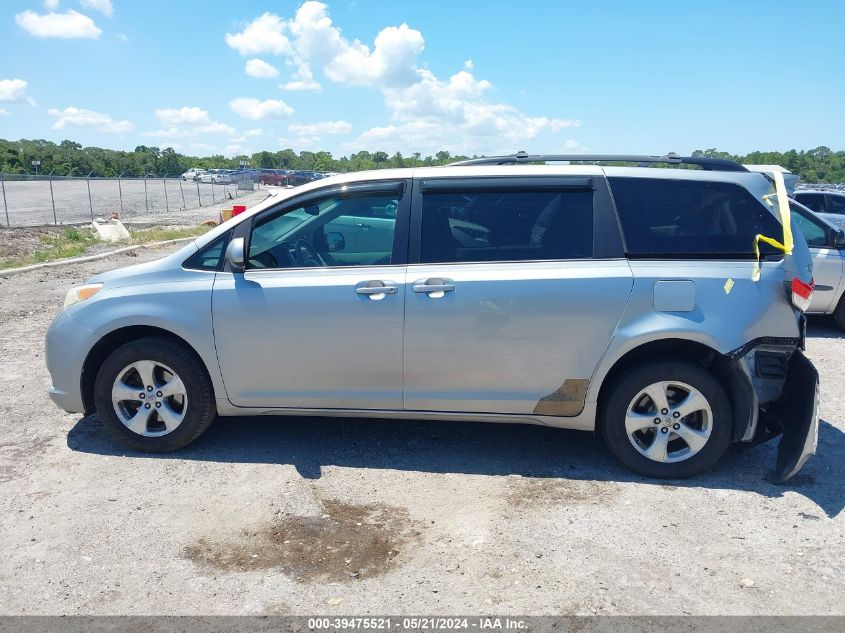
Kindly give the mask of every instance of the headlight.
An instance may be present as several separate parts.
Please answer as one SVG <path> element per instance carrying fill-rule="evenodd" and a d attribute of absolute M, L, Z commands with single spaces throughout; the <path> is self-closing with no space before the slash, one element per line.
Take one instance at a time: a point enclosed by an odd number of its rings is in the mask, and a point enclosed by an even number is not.
<path fill-rule="evenodd" d="M 103 287 L 103 283 L 92 284 L 74 287 L 67 291 L 64 303 L 65 308 L 87 299 L 91 297 L 99 291 Z"/>

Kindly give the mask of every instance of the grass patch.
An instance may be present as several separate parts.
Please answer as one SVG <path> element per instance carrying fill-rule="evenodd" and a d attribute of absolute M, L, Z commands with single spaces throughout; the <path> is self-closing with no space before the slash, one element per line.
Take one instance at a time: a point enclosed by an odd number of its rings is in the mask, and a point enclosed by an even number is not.
<path fill-rule="evenodd" d="M 15 268 L 50 261 L 81 256 L 92 246 L 106 243 L 100 242 L 95 232 L 87 228 L 68 228 L 58 233 L 43 233 L 30 238 L 34 243 L 30 253 L 20 255 L 0 258 L 0 269 Z M 116 249 L 127 244 L 144 244 L 175 239 L 197 237 L 214 227 L 199 225 L 190 227 L 155 227 L 131 231 L 131 239 L 113 245 Z"/>
<path fill-rule="evenodd" d="M 154 227 L 132 231 L 132 242 L 141 244 L 146 243 L 201 236 L 214 227 L 204 225 L 189 227 Z"/>
<path fill-rule="evenodd" d="M 43 234 L 38 237 L 43 247 L 28 255 L 23 256 L 0 259 L 0 269 L 24 266 L 58 259 L 74 257 L 81 255 L 91 246 L 99 241 L 93 232 L 86 229 L 69 228 L 58 234 Z"/>

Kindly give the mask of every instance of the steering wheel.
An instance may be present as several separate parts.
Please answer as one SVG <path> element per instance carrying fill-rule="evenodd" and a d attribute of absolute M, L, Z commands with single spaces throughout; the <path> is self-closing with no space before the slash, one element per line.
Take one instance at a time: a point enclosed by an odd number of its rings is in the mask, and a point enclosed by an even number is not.
<path fill-rule="evenodd" d="M 321 267 L 325 265 L 315 249 L 305 239 L 301 238 L 295 242 L 292 254 L 296 264 L 305 267 Z"/>

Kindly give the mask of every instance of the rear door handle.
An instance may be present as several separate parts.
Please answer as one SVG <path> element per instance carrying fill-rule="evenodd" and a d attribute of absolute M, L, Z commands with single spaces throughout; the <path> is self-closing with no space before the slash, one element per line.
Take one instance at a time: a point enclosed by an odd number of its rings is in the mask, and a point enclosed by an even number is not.
<path fill-rule="evenodd" d="M 455 288 L 454 280 L 443 278 L 432 278 L 428 279 L 416 281 L 412 287 L 413 292 L 426 294 L 432 298 L 440 298 L 447 292 L 453 292 Z"/>
<path fill-rule="evenodd" d="M 398 294 L 398 287 L 391 282 L 386 282 L 379 280 L 369 280 L 357 284 L 355 288 L 355 292 L 360 295 L 368 296 L 372 300 L 378 300 L 383 299 L 387 294 Z"/>

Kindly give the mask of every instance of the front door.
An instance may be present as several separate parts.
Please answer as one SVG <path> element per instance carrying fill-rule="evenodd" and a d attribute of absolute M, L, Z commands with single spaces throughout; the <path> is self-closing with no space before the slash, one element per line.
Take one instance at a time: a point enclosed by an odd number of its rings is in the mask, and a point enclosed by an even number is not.
<path fill-rule="evenodd" d="M 560 188 L 528 185 L 521 191 L 510 178 L 499 187 L 495 179 L 466 184 L 466 190 L 450 183 L 421 183 L 413 225 L 420 225 L 419 263 L 410 265 L 406 276 L 405 365 L 405 409 L 413 410 L 532 415 L 575 416 L 583 409 L 588 383 L 612 336 L 629 297 L 633 282 L 631 270 L 624 258 L 594 259 L 594 194 L 590 179 L 581 178 L 572 183 L 562 180 Z"/>
<path fill-rule="evenodd" d="M 213 293 L 212 308 L 217 352 L 228 397 L 236 406 L 269 408 L 402 409 L 402 339 L 406 240 L 395 229 L 406 210 L 405 182 L 392 182 L 347 186 L 343 189 L 329 190 L 265 212 L 254 219 L 248 246 L 248 263 L 245 273 L 218 273 Z M 354 234 L 354 218 L 388 209 L 395 210 L 389 226 L 382 227 L 381 241 L 369 240 L 364 251 Z"/>

